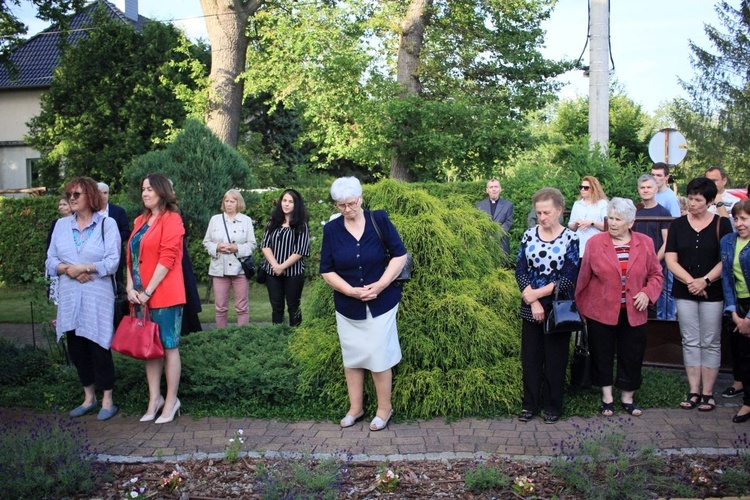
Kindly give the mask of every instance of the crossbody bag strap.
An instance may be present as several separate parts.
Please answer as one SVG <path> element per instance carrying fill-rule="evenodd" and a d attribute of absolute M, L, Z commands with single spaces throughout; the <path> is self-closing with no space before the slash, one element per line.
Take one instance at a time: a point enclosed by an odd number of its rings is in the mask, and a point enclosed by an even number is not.
<path fill-rule="evenodd" d="M 103 246 L 105 245 L 104 234 L 105 234 L 104 227 L 107 216 L 106 216 L 102 218 L 101 225 L 101 234 Z M 113 288 L 113 290 L 115 298 L 117 298 L 117 288 L 114 276 L 112 273 L 110 276 Z"/>
<path fill-rule="evenodd" d="M 372 223 L 380 241 L 381 245 L 383 248 L 387 258 L 390 260 L 391 256 L 389 249 L 386 246 L 383 239 L 382 234 L 376 221 L 374 216 L 374 212 L 370 210 L 370 216 Z"/>
<path fill-rule="evenodd" d="M 225 232 L 227 236 L 228 243 L 231 243 L 231 239 L 229 235 L 228 230 L 225 219 L 224 218 L 224 214 L 221 214 L 222 221 L 224 226 Z M 232 254 L 239 260 L 239 258 L 236 252 Z"/>

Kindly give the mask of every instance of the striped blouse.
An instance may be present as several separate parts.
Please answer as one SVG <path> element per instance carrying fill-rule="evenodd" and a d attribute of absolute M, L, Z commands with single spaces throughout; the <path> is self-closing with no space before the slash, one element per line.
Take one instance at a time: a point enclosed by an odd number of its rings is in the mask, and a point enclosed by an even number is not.
<path fill-rule="evenodd" d="M 622 285 L 621 298 L 621 307 L 624 308 L 626 304 L 626 279 L 630 248 L 629 243 L 624 245 L 615 245 L 615 250 L 620 264 L 621 272 L 621 281 Z"/>
<path fill-rule="evenodd" d="M 298 254 L 304 256 L 287 269 L 284 274 L 288 276 L 294 276 L 304 274 L 305 270 L 304 263 L 304 257 L 310 256 L 310 239 L 308 225 L 304 224 L 303 230 L 298 234 L 290 227 L 281 226 L 270 232 L 266 229 L 265 233 L 262 240 L 261 248 L 269 248 L 272 252 L 277 262 L 281 264 L 285 261 L 293 254 Z M 272 270 L 269 263 L 264 260 L 262 265 L 266 271 L 270 274 Z"/>

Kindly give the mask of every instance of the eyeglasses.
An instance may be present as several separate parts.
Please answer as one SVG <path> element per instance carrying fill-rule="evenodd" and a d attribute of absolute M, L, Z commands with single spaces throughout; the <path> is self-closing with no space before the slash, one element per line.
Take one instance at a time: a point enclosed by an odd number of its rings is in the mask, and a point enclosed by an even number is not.
<path fill-rule="evenodd" d="M 78 200 L 79 198 L 83 193 L 81 192 L 66 192 L 65 194 L 67 199 Z"/>
<path fill-rule="evenodd" d="M 579 186 L 579 190 L 583 190 L 588 191 L 590 190 L 591 186 L 581 185 Z"/>
<path fill-rule="evenodd" d="M 359 202 L 359 199 L 353 202 L 343 203 L 336 203 L 335 206 L 341 211 L 343 211 L 347 209 L 352 209 L 356 208 Z"/>

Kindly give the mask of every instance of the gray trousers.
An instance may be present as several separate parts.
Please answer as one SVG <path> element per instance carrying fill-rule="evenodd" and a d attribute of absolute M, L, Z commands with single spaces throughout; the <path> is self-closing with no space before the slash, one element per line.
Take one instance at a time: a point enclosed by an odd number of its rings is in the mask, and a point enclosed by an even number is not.
<path fill-rule="evenodd" d="M 712 302 L 698 301 L 686 299 L 676 299 L 677 314 L 682 340 L 684 366 L 689 367 L 701 366 L 708 368 L 719 368 L 721 361 L 721 350 L 720 346 L 722 326 L 723 301 Z"/>

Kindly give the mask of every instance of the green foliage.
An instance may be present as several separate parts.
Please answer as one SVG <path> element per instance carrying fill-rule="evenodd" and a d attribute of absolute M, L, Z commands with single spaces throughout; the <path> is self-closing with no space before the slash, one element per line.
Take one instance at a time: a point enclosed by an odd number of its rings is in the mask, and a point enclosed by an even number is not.
<path fill-rule="evenodd" d="M 200 61 L 202 49 L 192 45 L 176 27 L 156 22 L 148 22 L 140 32 L 131 24 L 109 18 L 101 8 L 94 9 L 92 28 L 87 37 L 64 51 L 50 88 L 42 97 L 40 114 L 29 122 L 30 133 L 27 139 L 30 146 L 41 152 L 41 179 L 35 179 L 35 185 L 59 186 L 62 176 L 87 175 L 109 183 L 114 192 L 122 186 L 124 167 L 135 157 L 154 149 L 169 136 L 171 129 L 179 127 L 189 112 L 198 113 L 206 96 L 202 94 L 206 76 L 205 65 Z"/>
<path fill-rule="evenodd" d="M 750 28 L 750 4 L 745 0 L 738 2 L 723 1 L 717 2 L 715 8 L 722 26 L 718 27 L 706 24 L 704 29 L 711 47 L 706 49 L 691 41 L 691 62 L 695 74 L 691 82 L 680 80 L 690 99 L 674 99 L 671 114 L 679 129 L 687 137 L 690 153 L 688 159 L 694 174 L 704 172 L 707 166 L 720 165 L 726 168 L 732 178 L 747 179 L 750 169 L 750 93 L 748 89 L 750 77 L 746 69 L 750 63 L 750 40 L 747 33 Z"/>
<path fill-rule="evenodd" d="M 574 437 L 561 443 L 559 453 L 551 463 L 551 471 L 566 482 L 571 489 L 582 498 L 601 499 L 643 498 L 668 495 L 679 482 L 678 478 L 665 472 L 663 458 L 658 456 L 653 445 L 639 446 L 632 440 L 628 439 L 625 432 L 611 429 L 608 423 L 603 424 L 590 424 L 585 428 L 576 433 Z"/>
<path fill-rule="evenodd" d="M 500 489 L 508 487 L 510 483 L 510 479 L 501 471 L 496 467 L 485 463 L 481 463 L 475 467 L 467 470 L 464 476 L 464 481 L 467 488 L 475 492 L 496 489 Z"/>
<path fill-rule="evenodd" d="M 517 313 L 520 298 L 513 275 L 501 268 L 497 237 L 497 226 L 470 205 L 462 204 L 453 199 L 451 207 L 423 191 L 392 181 L 383 181 L 375 185 L 365 187 L 364 200 L 369 209 L 386 208 L 406 245 L 415 257 L 415 276 L 405 288 L 399 311 L 399 328 L 403 359 L 396 369 L 393 396 L 394 404 L 405 418 L 454 417 L 505 412 L 519 404 L 520 370 L 520 320 Z M 344 407 L 347 399 L 332 303 L 332 294 L 321 279 L 311 283 L 313 300 L 307 303 L 303 315 L 306 321 L 292 336 L 290 349 L 301 370 L 301 391 L 318 400 L 332 410 Z M 376 401 L 370 385 L 366 389 L 371 405 Z"/>
<path fill-rule="evenodd" d="M 83 494 L 88 496 L 93 493 L 96 482 L 102 478 L 101 467 L 94 463 L 96 456 L 88 447 L 87 439 L 81 428 L 71 420 L 57 415 L 50 417 L 35 417 L 29 421 L 3 422 L 0 428 L 0 489 L 4 498 L 66 498 L 72 495 Z"/>
<path fill-rule="evenodd" d="M 243 326 L 207 332 L 194 333 L 185 338 L 180 350 L 183 363 L 191 368 L 183 373 L 181 392 L 186 398 L 209 399 L 219 403 L 239 399 L 250 405 L 265 406 L 284 406 L 292 403 L 296 400 L 297 370 L 292 364 L 287 345 L 290 329 L 282 326 L 269 327 Z"/>
<path fill-rule="evenodd" d="M 0 337 L 0 386 L 21 386 L 35 379 L 44 382 L 51 382 L 55 380 L 52 359 L 48 354 L 29 345 L 22 347 L 18 347 L 6 339 Z"/>
<path fill-rule="evenodd" d="M 403 98 L 401 87 L 395 84 L 396 61 L 401 22 L 405 16 L 408 2 L 356 0 L 348 2 L 302 2 L 293 9 L 264 9 L 251 18 L 250 47 L 245 78 L 245 94 L 252 97 L 266 96 L 272 113 L 277 104 L 298 111 L 301 124 L 297 145 L 312 163 L 331 170 L 343 164 L 353 168 L 362 167 L 377 178 L 387 174 L 394 153 L 407 162 L 413 178 L 423 180 L 467 179 L 487 175 L 498 163 L 509 158 L 516 149 L 529 145 L 524 114 L 548 104 L 557 85 L 552 78 L 565 71 L 569 64 L 546 60 L 538 50 L 543 42 L 542 21 L 548 17 L 551 1 L 513 1 L 485 0 L 435 1 L 427 28 L 423 47 L 413 49 L 420 54 L 419 78 L 423 88 L 417 97 Z"/>
<path fill-rule="evenodd" d="M 291 498 L 305 500 L 333 500 L 338 498 L 339 490 L 347 470 L 346 465 L 334 458 L 314 459 L 309 453 L 305 453 L 300 456 L 286 456 L 268 464 L 260 462 L 256 479 L 256 484 L 263 500 L 275 500 Z"/>
<path fill-rule="evenodd" d="M 0 232 L 3 236 L 0 240 L 0 281 L 8 283 L 29 283 L 45 275 L 44 268 L 47 246 L 46 241 L 51 225 L 59 216 L 56 210 L 58 199 L 53 197 L 29 198 L 12 198 L 2 197 L 0 201 Z"/>
<path fill-rule="evenodd" d="M 223 143 L 207 128 L 199 120 L 187 119 L 183 128 L 163 150 L 151 152 L 135 159 L 125 170 L 125 178 L 130 200 L 134 203 L 140 200 L 141 179 L 148 173 L 156 172 L 163 173 L 173 181 L 178 200 L 188 231 L 188 235 L 195 239 L 202 241 L 211 216 L 219 212 L 225 192 L 233 187 L 252 188 L 255 184 L 255 180 L 245 162 L 237 151 Z"/>

